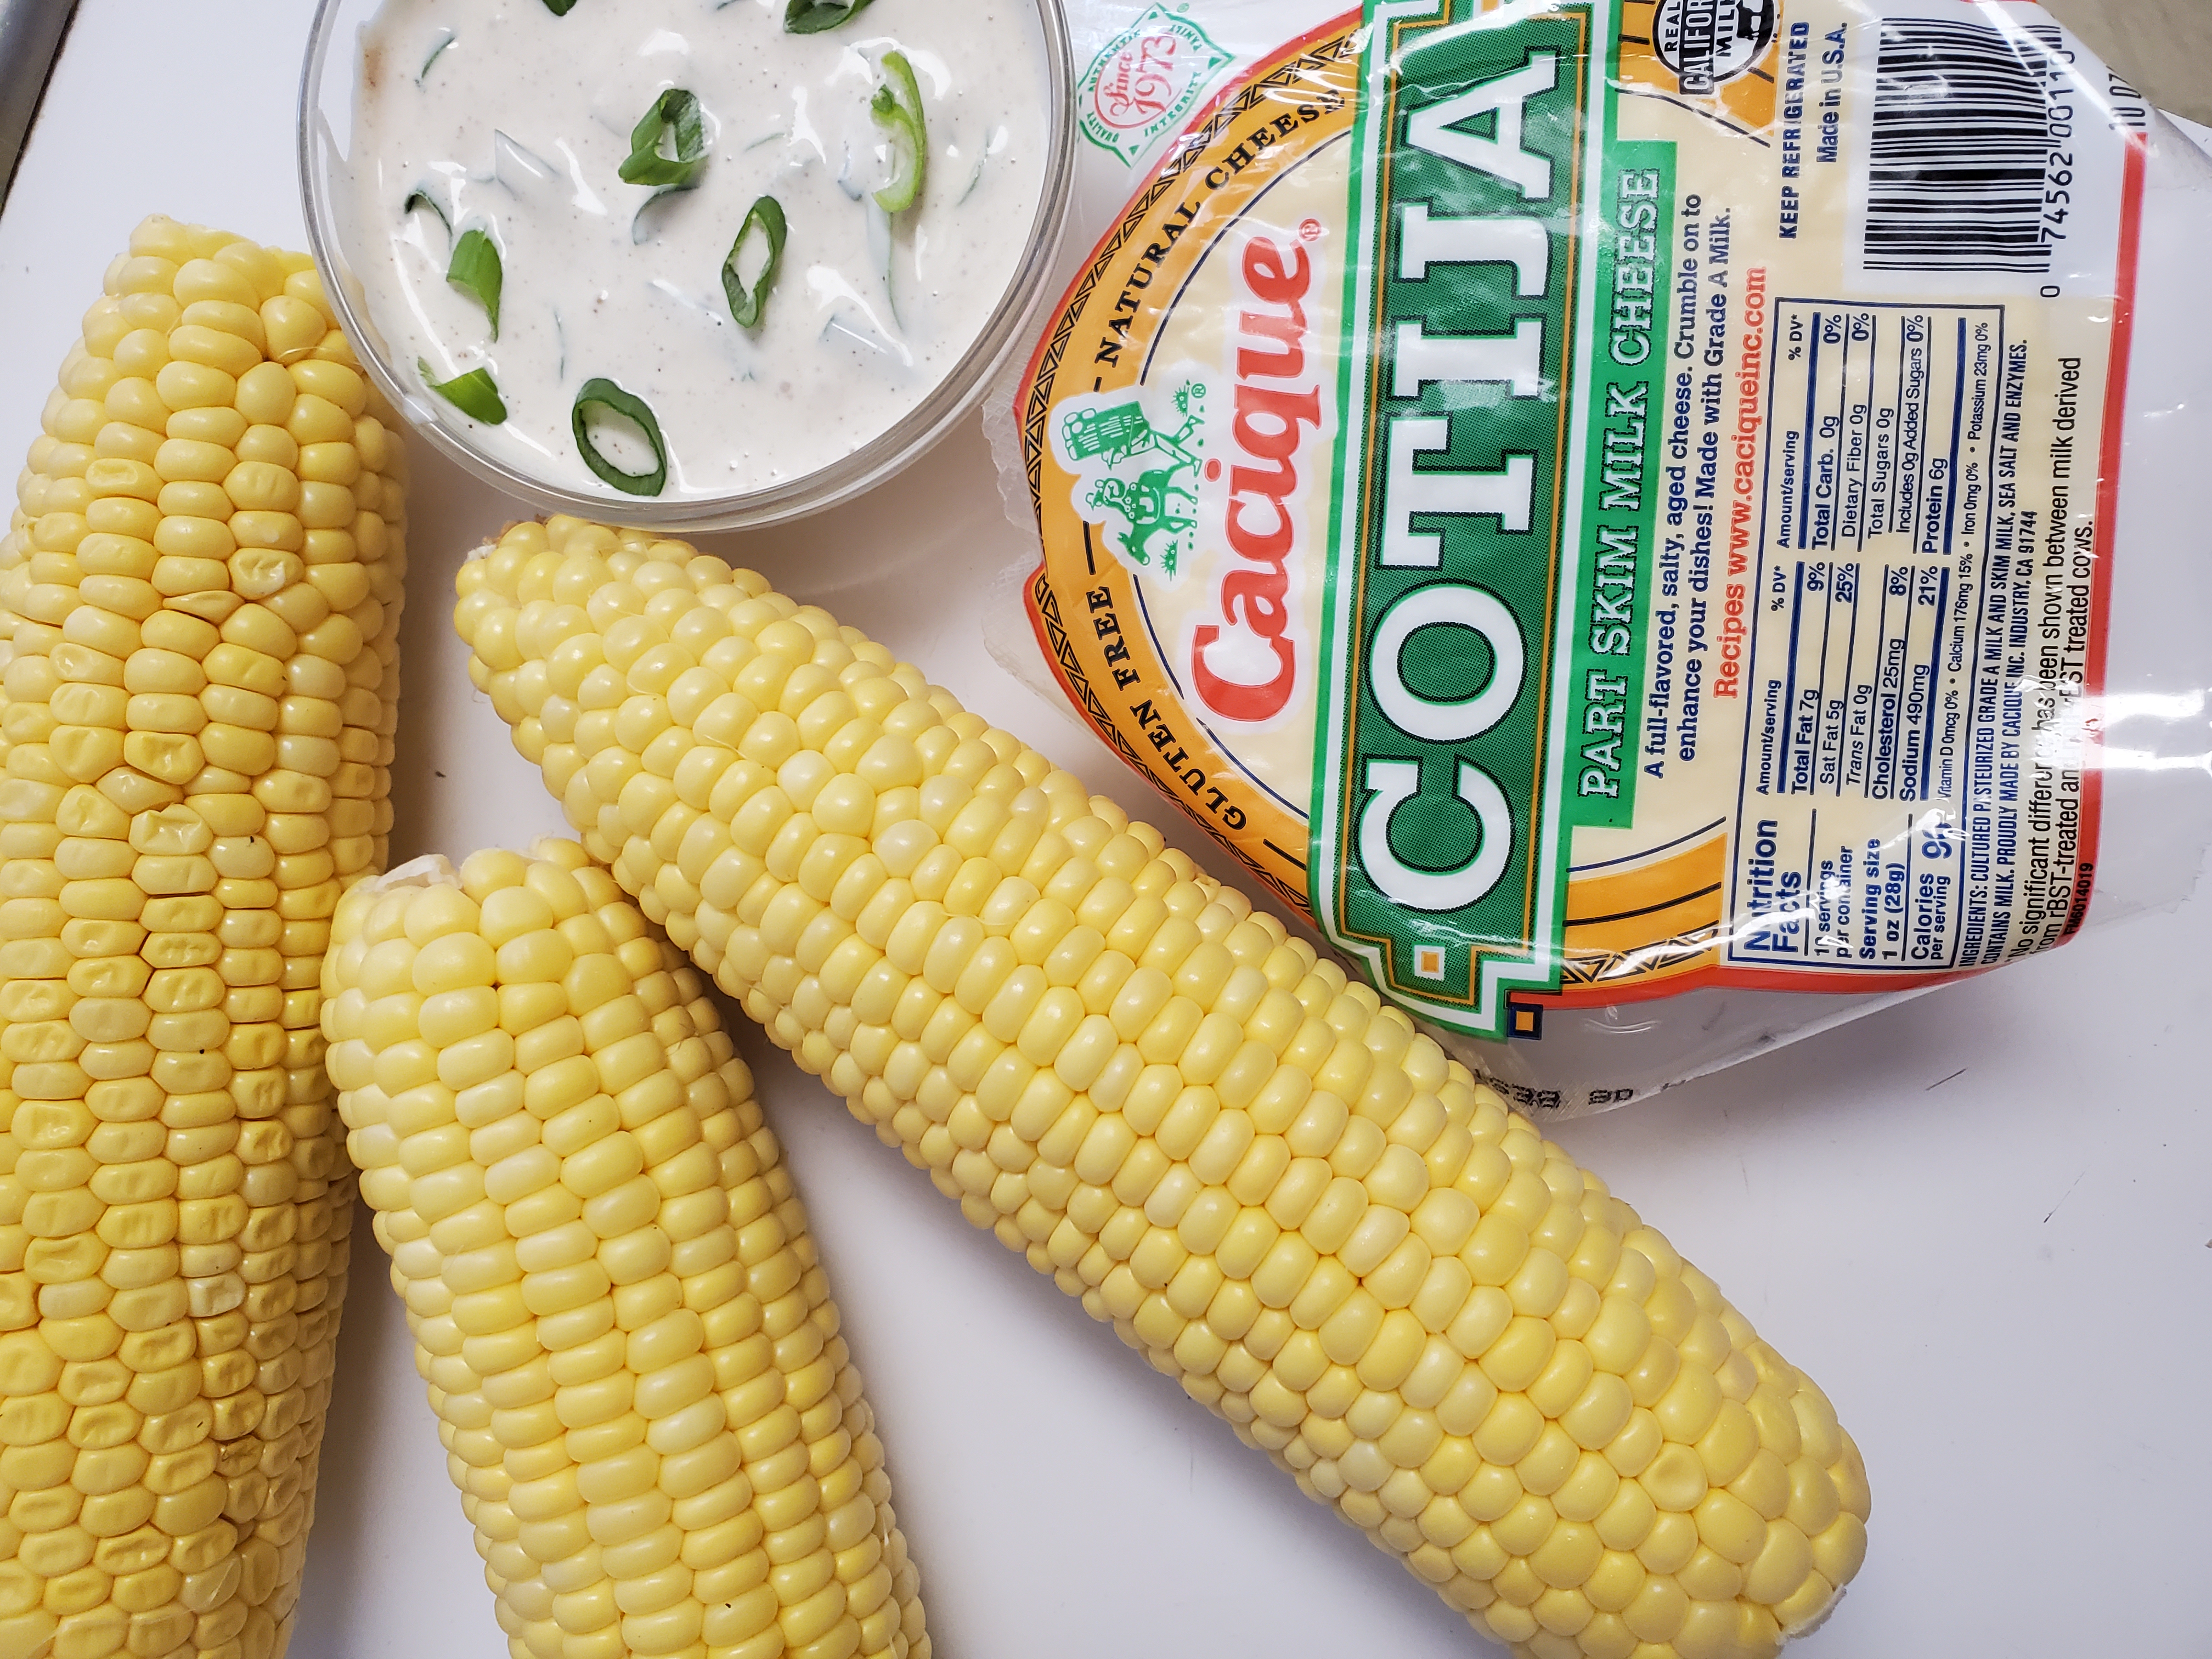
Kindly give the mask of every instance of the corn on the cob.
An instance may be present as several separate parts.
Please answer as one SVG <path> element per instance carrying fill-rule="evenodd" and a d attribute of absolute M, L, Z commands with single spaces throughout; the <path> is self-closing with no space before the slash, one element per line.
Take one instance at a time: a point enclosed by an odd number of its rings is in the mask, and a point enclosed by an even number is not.
<path fill-rule="evenodd" d="M 458 872 L 432 859 L 353 888 L 341 905 L 325 968 L 324 1021 L 350 1146 L 418 1341 L 417 1357 L 515 1659 L 611 1659 L 678 1654 L 726 1659 L 927 1659 L 930 1647 L 871 1416 L 777 1146 L 752 1097 L 751 1083 L 695 971 L 574 842 L 547 842 L 535 857 L 479 853 Z"/>
<path fill-rule="evenodd" d="M 110 1654 L 268 1659 L 283 1648 L 304 1554 L 343 1284 L 352 1194 L 318 1032 L 320 963 L 341 883 L 383 859 L 403 557 L 401 451 L 336 329 L 307 259 L 156 217 L 138 227 L 63 366 L 0 556 L 0 630 L 8 639 L 0 750 L 0 1654 L 13 1659 L 96 1659 Z"/>
<path fill-rule="evenodd" d="M 682 544 L 560 519 L 518 527 L 462 572 L 457 619 L 472 670 L 599 859 L 744 1007 L 984 1226 L 1056 1282 L 1491 1634 L 1536 1659 L 1656 1659 L 1765 1655 L 1823 1613 L 1863 1556 L 1863 1467 L 1825 1398 L 1628 1207 L 1375 996 L 1123 815 L 856 633 Z"/>

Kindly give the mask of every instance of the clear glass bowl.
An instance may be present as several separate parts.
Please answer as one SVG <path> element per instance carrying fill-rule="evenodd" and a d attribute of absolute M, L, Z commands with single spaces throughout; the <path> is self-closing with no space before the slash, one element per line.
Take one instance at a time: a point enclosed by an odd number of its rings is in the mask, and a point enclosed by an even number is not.
<path fill-rule="evenodd" d="M 300 169 L 310 248 L 337 318 L 372 378 L 413 429 L 439 450 L 485 482 L 542 510 L 677 532 L 698 532 L 767 525 L 822 510 L 873 488 L 917 459 L 973 410 L 1052 291 L 1050 279 L 1072 193 L 1075 143 L 1070 46 L 1061 0 L 1036 0 L 1048 78 L 1048 140 L 1037 207 L 1017 270 L 980 334 L 940 382 L 890 428 L 830 465 L 766 489 L 727 495 L 647 498 L 607 491 L 580 492 L 516 471 L 472 445 L 467 423 L 393 359 L 371 313 L 358 275 L 353 217 L 345 209 L 358 37 L 383 0 L 319 0 L 302 75 L 299 123 Z"/>

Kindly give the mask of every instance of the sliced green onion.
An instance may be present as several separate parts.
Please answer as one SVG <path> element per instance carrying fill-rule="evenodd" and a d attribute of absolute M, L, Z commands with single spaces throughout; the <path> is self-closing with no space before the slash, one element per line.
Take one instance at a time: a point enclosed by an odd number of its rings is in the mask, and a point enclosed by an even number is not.
<path fill-rule="evenodd" d="M 618 170 L 623 182 L 652 185 L 690 185 L 704 163 L 706 152 L 702 118 L 696 96 L 687 90 L 672 88 L 664 91 L 632 130 L 632 152 Z M 663 137 L 672 137 L 675 148 L 673 158 L 660 153 Z"/>
<path fill-rule="evenodd" d="M 640 206 L 633 219 L 630 234 L 632 245 L 641 245 L 660 234 L 660 209 L 672 198 L 690 193 L 696 186 L 685 184 L 663 187 L 653 191 Z"/>
<path fill-rule="evenodd" d="M 927 159 L 927 130 L 919 85 L 911 65 L 902 52 L 888 51 L 881 60 L 885 82 L 878 88 L 870 103 L 872 116 L 890 137 L 895 154 L 896 170 L 890 182 L 875 192 L 875 199 L 887 212 L 896 213 L 910 209 L 920 197 L 925 181 Z"/>
<path fill-rule="evenodd" d="M 638 496 L 658 495 L 665 485 L 668 472 L 666 447 L 657 422 L 647 404 L 609 380 L 595 377 L 586 381 L 577 395 L 572 411 L 572 428 L 582 458 L 594 475 L 613 489 Z M 657 465 L 650 472 L 631 473 L 622 471 L 599 451 L 590 431 L 588 413 L 597 409 L 631 422 L 641 428 L 653 450 Z"/>
<path fill-rule="evenodd" d="M 896 285 L 896 246 L 891 215 L 872 199 L 863 204 L 866 222 L 866 248 L 883 284 L 893 325 L 903 330 Z"/>
<path fill-rule="evenodd" d="M 544 0 L 547 9 L 556 16 L 566 16 L 576 3 L 576 0 Z"/>
<path fill-rule="evenodd" d="M 407 198 L 403 204 L 403 219 L 412 213 L 419 207 L 428 209 L 435 216 L 451 237 L 451 222 L 444 207 L 423 188 L 418 186 Z"/>
<path fill-rule="evenodd" d="M 503 270 L 499 250 L 483 230 L 472 228 L 463 233 L 453 246 L 447 274 L 447 283 L 471 295 L 483 307 L 489 319 L 491 338 L 497 340 Z"/>
<path fill-rule="evenodd" d="M 442 54 L 453 44 L 457 37 L 453 31 L 448 29 L 441 32 L 441 37 L 426 58 L 417 75 L 417 85 L 421 86 L 433 66 Z"/>
<path fill-rule="evenodd" d="M 722 264 L 721 280 L 734 321 L 741 327 L 751 328 L 759 323 L 766 300 L 777 277 L 787 233 L 787 221 L 778 200 L 764 194 L 753 204 Z M 757 230 L 767 240 L 767 255 L 759 274 L 750 286 L 745 283 L 739 270 L 740 253 Z"/>
<path fill-rule="evenodd" d="M 492 426 L 504 423 L 508 413 L 489 370 L 480 368 L 441 382 L 432 378 L 432 371 L 427 361 L 418 359 L 418 369 L 429 390 L 441 396 L 473 418 Z"/>
<path fill-rule="evenodd" d="M 842 26 L 866 9 L 871 0 L 787 0 L 783 26 L 787 33 L 804 34 L 828 31 Z"/>

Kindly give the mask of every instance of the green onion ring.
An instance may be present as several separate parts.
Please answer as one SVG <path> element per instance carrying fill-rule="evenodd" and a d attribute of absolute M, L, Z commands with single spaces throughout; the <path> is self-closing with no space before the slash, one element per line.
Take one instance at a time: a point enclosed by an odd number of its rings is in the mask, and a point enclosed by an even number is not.
<path fill-rule="evenodd" d="M 452 234 L 451 222 L 444 207 L 422 187 L 419 186 L 410 193 L 403 204 L 402 213 L 403 220 L 419 206 L 426 208 L 436 216 L 450 238 Z"/>
<path fill-rule="evenodd" d="M 912 207 L 921 193 L 926 177 L 927 157 L 927 128 L 919 86 L 912 66 L 902 52 L 894 50 L 885 52 L 881 64 L 886 79 L 871 99 L 871 115 L 891 138 L 901 164 L 890 182 L 875 192 L 875 201 L 888 212 L 897 213 Z"/>
<path fill-rule="evenodd" d="M 672 88 L 664 90 L 632 130 L 632 150 L 617 172 L 623 182 L 653 185 L 683 185 L 691 184 L 705 161 L 706 153 L 703 123 L 696 95 L 684 88 Z M 661 139 L 672 134 L 677 151 L 672 158 L 660 154 Z"/>
<path fill-rule="evenodd" d="M 759 323 L 768 295 L 776 280 L 787 234 L 787 222 L 781 204 L 773 196 L 763 195 L 753 204 L 728 252 L 721 269 L 721 281 L 733 319 L 740 327 L 751 328 Z M 757 228 L 768 240 L 768 258 L 759 276 L 748 289 L 738 272 L 739 252 Z"/>
<path fill-rule="evenodd" d="M 433 66 L 442 54 L 454 43 L 458 37 L 451 29 L 443 32 L 442 36 L 428 53 L 416 76 L 416 85 L 422 85 Z"/>
<path fill-rule="evenodd" d="M 648 405 L 608 379 L 594 378 L 586 381 L 577 395 L 572 411 L 572 428 L 582 458 L 593 474 L 611 488 L 635 496 L 659 495 L 668 478 L 667 453 L 662 433 Z M 589 434 L 586 414 L 597 407 L 632 421 L 643 430 L 657 458 L 653 471 L 635 474 L 622 471 L 597 450 Z"/>
<path fill-rule="evenodd" d="M 418 358 L 418 369 L 429 390 L 441 397 L 470 416 L 489 425 L 502 424 L 507 417 L 507 411 L 489 371 L 482 367 L 441 382 L 434 380 L 428 362 Z"/>
<path fill-rule="evenodd" d="M 482 229 L 471 228 L 463 233 L 453 246 L 447 277 L 449 283 L 469 294 L 484 307 L 489 321 L 491 339 L 498 339 L 501 295 L 503 283 L 503 267 L 498 247 Z"/>
<path fill-rule="evenodd" d="M 839 27 L 865 10 L 871 0 L 788 0 L 784 16 L 784 32 L 800 34 L 823 32 Z"/>
<path fill-rule="evenodd" d="M 630 236 L 633 246 L 641 245 L 657 233 L 657 221 L 648 224 L 648 217 L 668 198 L 689 193 L 697 186 L 691 183 L 659 187 L 640 205 L 632 219 Z"/>

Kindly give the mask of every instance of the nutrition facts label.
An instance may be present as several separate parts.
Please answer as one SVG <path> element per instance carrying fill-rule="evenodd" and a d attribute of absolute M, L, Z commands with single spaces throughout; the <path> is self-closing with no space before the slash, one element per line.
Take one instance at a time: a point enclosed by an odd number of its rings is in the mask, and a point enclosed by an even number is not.
<path fill-rule="evenodd" d="M 2011 509 L 2010 467 L 2022 422 L 2027 352 L 2008 347 L 2002 306 L 1941 307 L 1782 300 L 1772 309 L 1763 535 L 1747 595 L 1750 641 L 1743 683 L 1747 752 L 1735 848 L 1732 960 L 1747 965 L 1929 972 L 2002 959 L 2023 919 L 2019 824 L 2032 770 L 2022 690 L 2035 544 Z"/>

